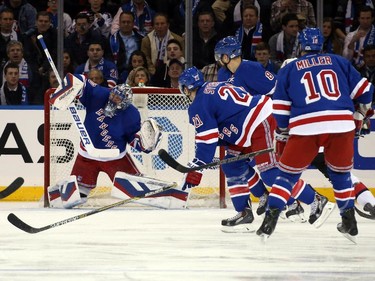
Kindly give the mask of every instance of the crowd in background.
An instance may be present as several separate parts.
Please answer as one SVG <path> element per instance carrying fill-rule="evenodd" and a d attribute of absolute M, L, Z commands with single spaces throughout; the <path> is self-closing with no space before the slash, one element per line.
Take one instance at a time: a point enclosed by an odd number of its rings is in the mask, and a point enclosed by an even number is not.
<path fill-rule="evenodd" d="M 119 0 L 115 1 L 91 0 L 64 0 L 63 28 L 64 32 L 64 73 L 84 74 L 98 84 L 111 87 L 119 83 L 127 83 L 132 86 L 146 85 L 161 87 L 177 88 L 179 75 L 185 67 L 184 51 L 186 42 L 192 42 L 193 55 L 192 60 L 193 65 L 202 70 L 206 81 L 216 81 L 218 66 L 215 61 L 214 49 L 217 42 L 227 36 L 236 36 L 242 45 L 242 58 L 257 61 L 276 75 L 284 59 L 299 56 L 297 33 L 305 27 L 315 27 L 317 23 L 316 17 L 317 1 L 295 0 L 192 0 L 193 28 L 193 38 L 185 38 L 185 0 Z M 30 104 L 35 105 L 43 104 L 45 90 L 58 85 L 37 36 L 42 34 L 53 59 L 57 63 L 57 30 L 58 0 L 5 0 L 0 2 L 0 105 Z M 325 39 L 323 52 L 339 54 L 351 61 L 361 74 L 372 82 L 375 78 L 375 26 L 373 25 L 375 0 L 338 0 L 334 1 L 323 1 L 323 25 L 322 29 Z"/>

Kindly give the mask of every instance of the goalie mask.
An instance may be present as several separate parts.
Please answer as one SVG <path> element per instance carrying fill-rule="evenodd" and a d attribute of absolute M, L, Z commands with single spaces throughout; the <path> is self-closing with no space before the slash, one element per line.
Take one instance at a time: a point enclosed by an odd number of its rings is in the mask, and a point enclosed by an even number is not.
<path fill-rule="evenodd" d="M 125 110 L 132 102 L 132 100 L 133 94 L 130 86 L 125 84 L 121 84 L 116 86 L 111 89 L 109 99 L 107 104 L 104 109 L 104 115 L 108 117 L 113 117 L 116 113 L 116 111 L 121 110 Z"/>

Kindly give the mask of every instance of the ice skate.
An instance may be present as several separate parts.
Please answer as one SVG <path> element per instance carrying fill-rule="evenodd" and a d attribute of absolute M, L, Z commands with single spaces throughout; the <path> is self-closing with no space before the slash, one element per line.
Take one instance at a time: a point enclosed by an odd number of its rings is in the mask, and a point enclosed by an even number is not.
<path fill-rule="evenodd" d="M 264 219 L 261 226 L 260 227 L 257 231 L 256 234 L 261 237 L 261 238 L 264 243 L 273 232 L 274 232 L 277 222 L 280 212 L 280 210 L 276 208 L 273 208 L 268 211 L 267 211 Z"/>
<path fill-rule="evenodd" d="M 256 211 L 257 215 L 260 216 L 264 214 L 265 213 L 268 200 L 268 192 L 265 192 L 259 199 L 259 203 L 258 207 Z"/>
<path fill-rule="evenodd" d="M 356 235 L 358 234 L 357 223 L 355 217 L 355 213 L 354 208 L 352 208 L 344 211 L 342 215 L 342 222 L 338 223 L 337 227 L 338 231 L 342 233 L 344 237 L 348 239 L 355 244 L 356 244 Z"/>
<path fill-rule="evenodd" d="M 251 224 L 254 220 L 254 218 L 251 207 L 247 207 L 241 212 L 237 213 L 234 217 L 222 220 L 221 225 L 222 223 L 222 231 L 228 233 L 238 233 L 255 232 L 255 227 Z"/>
<path fill-rule="evenodd" d="M 363 209 L 355 207 L 355 209 L 358 215 L 367 219 L 375 220 L 375 206 L 373 206 L 369 203 L 366 203 Z"/>
<path fill-rule="evenodd" d="M 335 208 L 335 204 L 331 202 L 329 202 L 328 198 L 324 196 L 317 193 L 316 192 L 314 202 L 310 205 L 311 209 L 309 219 L 309 223 L 313 225 L 315 228 L 319 228 L 327 219 L 334 209 Z"/>
<path fill-rule="evenodd" d="M 307 221 L 304 215 L 304 210 L 302 206 L 300 204 L 298 200 L 295 201 L 295 202 L 288 206 L 288 209 L 285 214 L 286 218 L 287 218 L 293 222 L 300 223 L 304 223 Z"/>

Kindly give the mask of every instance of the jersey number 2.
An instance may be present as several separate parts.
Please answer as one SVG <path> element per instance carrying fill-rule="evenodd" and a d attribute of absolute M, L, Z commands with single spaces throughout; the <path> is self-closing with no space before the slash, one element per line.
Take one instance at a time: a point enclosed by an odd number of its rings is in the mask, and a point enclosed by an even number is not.
<path fill-rule="evenodd" d="M 320 100 L 322 95 L 325 99 L 333 100 L 337 100 L 341 96 L 339 88 L 338 79 L 336 73 L 332 70 L 322 70 L 314 77 L 311 71 L 306 72 L 303 76 L 300 81 L 304 85 L 307 96 L 305 97 L 306 105 Z"/>

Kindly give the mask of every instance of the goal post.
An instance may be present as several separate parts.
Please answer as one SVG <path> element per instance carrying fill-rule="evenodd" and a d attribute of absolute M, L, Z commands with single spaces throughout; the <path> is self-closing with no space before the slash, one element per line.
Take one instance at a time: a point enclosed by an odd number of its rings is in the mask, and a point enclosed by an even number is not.
<path fill-rule="evenodd" d="M 142 121 L 148 118 L 154 118 L 163 129 L 163 136 L 159 148 L 163 148 L 180 163 L 186 164 L 194 158 L 195 152 L 195 147 L 194 143 L 195 131 L 193 126 L 189 124 L 188 115 L 189 100 L 177 89 L 149 87 L 133 87 L 133 104 L 139 109 Z M 67 178 L 70 174 L 77 154 L 80 140 L 77 132 L 72 123 L 70 115 L 67 111 L 56 109 L 48 103 L 48 91 L 45 97 L 45 115 L 44 138 L 45 152 L 44 183 L 45 189 L 44 206 L 48 208 L 47 187 Z M 225 208 L 227 199 L 224 174 L 219 166 L 215 169 L 207 169 L 204 173 L 201 184 L 191 190 L 187 204 L 188 207 L 216 207 Z M 173 169 L 161 160 L 156 151 L 147 154 L 139 152 L 128 145 L 127 149 L 138 168 L 145 176 L 157 178 L 162 180 L 181 183 L 184 175 Z M 110 197 L 110 191 L 112 183 L 107 175 L 100 173 L 97 186 L 88 196 L 93 199 L 98 198 Z M 85 113 L 84 107 L 77 102 L 77 109 L 83 120 Z M 215 157 L 222 159 L 225 150 L 218 148 Z"/>

